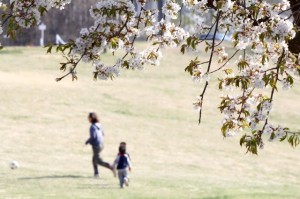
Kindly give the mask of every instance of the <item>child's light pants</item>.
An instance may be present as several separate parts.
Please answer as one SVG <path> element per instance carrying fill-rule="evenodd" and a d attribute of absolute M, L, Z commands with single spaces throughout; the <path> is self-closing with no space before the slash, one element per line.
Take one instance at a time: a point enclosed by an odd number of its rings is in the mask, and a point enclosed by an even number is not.
<path fill-rule="evenodd" d="M 118 175 L 120 183 L 120 187 L 123 188 L 124 186 L 125 178 L 129 179 L 128 176 L 128 169 L 126 168 L 127 169 L 122 169 L 118 170 Z"/>

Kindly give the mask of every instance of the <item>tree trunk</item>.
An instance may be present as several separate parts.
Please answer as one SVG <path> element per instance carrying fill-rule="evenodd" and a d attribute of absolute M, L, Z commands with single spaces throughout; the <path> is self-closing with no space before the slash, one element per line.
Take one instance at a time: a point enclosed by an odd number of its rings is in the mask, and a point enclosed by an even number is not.
<path fill-rule="evenodd" d="M 300 0 L 289 0 L 292 13 L 292 14 L 294 18 L 294 22 L 296 27 L 299 28 L 300 26 Z M 288 45 L 289 49 L 289 51 L 293 53 L 298 54 L 300 53 L 300 32 L 297 32 L 295 38 L 289 41 Z"/>

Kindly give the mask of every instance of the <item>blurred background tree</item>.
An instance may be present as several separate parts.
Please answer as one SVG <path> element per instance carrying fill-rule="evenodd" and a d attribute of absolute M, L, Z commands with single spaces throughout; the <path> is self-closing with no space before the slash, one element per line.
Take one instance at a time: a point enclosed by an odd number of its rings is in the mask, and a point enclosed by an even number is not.
<path fill-rule="evenodd" d="M 55 37 L 57 33 L 63 40 L 67 42 L 68 40 L 77 38 L 82 27 L 90 27 L 93 22 L 89 12 L 91 6 L 100 0 L 72 0 L 72 3 L 66 6 L 63 12 L 56 9 L 52 9 L 42 18 L 42 22 L 47 26 L 45 33 L 45 44 L 51 43 L 55 43 Z M 25 45 L 32 45 L 34 46 L 39 45 L 39 40 L 41 36 L 41 33 L 37 26 L 29 29 L 23 29 L 20 35 L 14 40 L 7 38 L 3 38 L 1 43 L 5 46 L 16 45 L 24 46 Z M 152 1 L 148 1 L 146 8 L 148 9 L 160 7 L 162 7 L 164 0 L 160 0 L 158 1 L 154 0 Z M 4 0 L 3 3 L 8 3 L 10 0 Z M 160 13 L 158 17 L 162 18 L 161 11 Z"/>

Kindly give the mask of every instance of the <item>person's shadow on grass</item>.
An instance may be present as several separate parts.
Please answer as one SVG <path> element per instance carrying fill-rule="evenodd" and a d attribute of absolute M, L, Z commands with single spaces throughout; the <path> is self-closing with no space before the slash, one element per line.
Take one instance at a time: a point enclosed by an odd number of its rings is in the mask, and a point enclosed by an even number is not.
<path fill-rule="evenodd" d="M 92 178 L 87 176 L 73 175 L 50 175 L 46 176 L 42 176 L 30 177 L 25 177 L 17 178 L 20 180 L 35 180 L 52 179 L 92 179 Z M 89 189 L 93 188 L 98 189 L 119 189 L 119 187 L 114 184 L 101 184 L 100 187 L 98 183 L 95 183 L 92 187 L 91 184 L 82 184 L 78 185 L 78 188 L 81 189 Z M 98 179 L 96 180 L 100 180 L 102 179 Z"/>
<path fill-rule="evenodd" d="M 78 175 L 48 175 L 50 176 L 45 176 L 29 177 L 22 177 L 17 179 L 22 180 L 31 180 L 46 179 L 69 179 L 67 178 L 72 179 L 80 179 L 78 178 L 87 179 L 91 177 L 82 176 Z"/>

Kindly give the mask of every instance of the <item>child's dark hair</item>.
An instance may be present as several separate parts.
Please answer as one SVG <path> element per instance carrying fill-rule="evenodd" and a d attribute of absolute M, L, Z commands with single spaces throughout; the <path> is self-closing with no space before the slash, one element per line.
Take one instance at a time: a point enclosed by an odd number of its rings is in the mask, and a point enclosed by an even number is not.
<path fill-rule="evenodd" d="M 90 113 L 89 113 L 88 117 L 91 118 L 91 121 L 94 125 L 94 123 L 98 123 L 99 121 L 97 114 L 93 112 L 92 112 Z"/>
<path fill-rule="evenodd" d="M 120 146 L 119 148 L 119 152 L 122 156 L 123 155 L 126 153 L 126 148 L 124 146 Z"/>
<path fill-rule="evenodd" d="M 126 146 L 126 142 L 122 141 L 124 142 L 120 142 L 120 147 L 121 145 Z"/>

